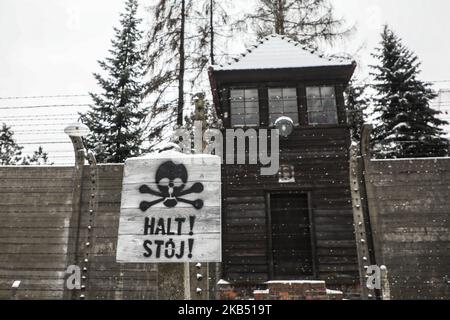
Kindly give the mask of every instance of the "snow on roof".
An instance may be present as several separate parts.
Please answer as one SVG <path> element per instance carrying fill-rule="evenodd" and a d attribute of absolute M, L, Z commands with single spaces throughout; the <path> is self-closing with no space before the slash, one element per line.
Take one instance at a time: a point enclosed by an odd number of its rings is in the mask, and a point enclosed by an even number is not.
<path fill-rule="evenodd" d="M 285 36 L 273 34 L 263 39 L 259 44 L 248 49 L 246 53 L 241 55 L 239 59 L 233 59 L 233 61 L 225 64 L 212 66 L 214 70 L 218 71 L 239 70 L 271 69 L 297 68 L 331 66 L 339 66 L 350 65 L 354 62 L 349 59 L 326 57 L 310 48 L 306 48 L 299 43 Z"/>

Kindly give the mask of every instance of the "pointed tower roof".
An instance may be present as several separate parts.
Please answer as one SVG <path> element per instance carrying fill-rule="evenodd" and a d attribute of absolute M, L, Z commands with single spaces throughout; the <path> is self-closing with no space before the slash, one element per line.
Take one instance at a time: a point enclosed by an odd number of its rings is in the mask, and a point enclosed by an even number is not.
<path fill-rule="evenodd" d="M 264 38 L 256 45 L 248 49 L 246 53 L 226 64 L 212 66 L 213 71 L 247 70 L 270 69 L 305 68 L 311 67 L 344 66 L 352 65 L 355 63 L 348 59 L 342 59 L 326 57 L 310 48 L 306 48 L 299 43 L 284 36 L 274 34 Z"/>

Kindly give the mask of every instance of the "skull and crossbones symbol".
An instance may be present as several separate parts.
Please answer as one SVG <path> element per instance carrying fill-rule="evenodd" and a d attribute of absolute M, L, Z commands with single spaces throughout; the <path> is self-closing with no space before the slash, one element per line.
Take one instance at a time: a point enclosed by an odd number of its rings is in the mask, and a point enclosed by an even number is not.
<path fill-rule="evenodd" d="M 172 161 L 167 161 L 160 165 L 156 173 L 155 180 L 159 191 L 151 189 L 148 185 L 142 185 L 139 189 L 140 194 L 149 194 L 161 198 L 151 202 L 146 201 L 140 202 L 140 209 L 144 212 L 155 205 L 162 202 L 168 208 L 173 208 L 177 206 L 179 202 L 186 203 L 191 205 L 198 210 L 202 209 L 204 204 L 203 200 L 199 199 L 193 201 L 182 198 L 184 196 L 195 193 L 202 193 L 204 189 L 203 183 L 194 183 L 191 188 L 185 189 L 188 178 L 188 173 L 186 167 L 182 164 L 176 164 Z"/>

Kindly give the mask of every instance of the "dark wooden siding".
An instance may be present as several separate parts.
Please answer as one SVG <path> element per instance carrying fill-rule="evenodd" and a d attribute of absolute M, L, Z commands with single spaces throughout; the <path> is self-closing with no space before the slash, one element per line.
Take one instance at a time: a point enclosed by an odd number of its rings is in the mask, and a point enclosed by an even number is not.
<path fill-rule="evenodd" d="M 294 166 L 296 183 L 280 184 L 277 176 L 261 176 L 259 165 L 224 165 L 222 170 L 223 184 L 223 221 L 224 247 L 223 276 L 232 282 L 252 285 L 264 282 L 270 278 L 272 265 L 270 251 L 270 222 L 268 216 L 267 194 L 271 192 L 282 192 L 291 191 L 308 194 L 310 207 L 314 278 L 326 280 L 330 288 L 338 288 L 358 294 L 358 266 L 354 233 L 351 198 L 349 187 L 349 157 L 350 133 L 347 127 L 343 91 L 353 71 L 354 66 L 339 68 L 317 68 L 289 70 L 275 70 L 215 72 L 211 73 L 213 91 L 219 116 L 223 117 L 224 128 L 231 128 L 230 117 L 229 88 L 250 87 L 259 88 L 260 108 L 260 128 L 268 128 L 268 103 L 267 90 L 271 87 L 297 87 L 299 123 L 290 138 L 280 140 L 280 164 Z M 335 86 L 338 120 L 338 125 L 309 126 L 308 122 L 306 86 Z"/>
<path fill-rule="evenodd" d="M 280 141 L 280 163 L 294 165 L 296 183 L 280 184 L 277 176 L 261 176 L 259 165 L 223 165 L 223 179 L 224 251 L 223 272 L 226 279 L 236 282 L 249 283 L 260 283 L 269 279 L 269 269 L 266 192 L 274 191 L 288 191 L 309 192 L 312 212 L 313 235 L 315 239 L 315 259 L 318 278 L 326 280 L 332 285 L 352 285 L 358 281 L 358 271 L 353 226 L 352 210 L 349 186 L 348 152 L 349 146 L 349 130 L 344 126 L 328 126 L 298 128 L 288 139 Z"/>

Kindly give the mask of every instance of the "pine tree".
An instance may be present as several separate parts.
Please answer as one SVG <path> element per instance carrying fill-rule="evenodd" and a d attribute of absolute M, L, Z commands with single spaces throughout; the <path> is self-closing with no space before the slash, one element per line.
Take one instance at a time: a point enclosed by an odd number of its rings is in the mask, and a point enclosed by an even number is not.
<path fill-rule="evenodd" d="M 43 150 L 42 146 L 39 146 L 37 151 L 34 151 L 33 155 L 31 157 L 27 156 L 22 159 L 22 161 L 21 165 L 53 165 L 53 163 L 49 163 L 48 154 L 48 153 Z"/>
<path fill-rule="evenodd" d="M 432 109 L 429 104 L 436 96 L 432 89 L 430 84 L 418 79 L 420 72 L 420 63 L 417 56 L 402 44 L 402 40 L 396 36 L 392 30 L 385 26 L 382 36 L 381 46 L 373 56 L 378 59 L 380 65 L 372 66 L 376 83 L 373 88 L 378 92 L 375 101 L 375 110 L 379 115 L 376 120 L 373 143 L 375 152 L 379 158 L 437 157 L 448 155 L 449 141 L 442 137 L 443 131 L 439 127 L 446 123 L 435 116 L 440 113 Z"/>
<path fill-rule="evenodd" d="M 358 84 L 353 81 L 348 85 L 345 91 L 347 114 L 347 122 L 350 128 L 352 135 L 352 139 L 357 142 L 361 140 L 361 131 L 363 126 L 365 122 L 365 117 L 364 112 L 367 108 L 369 103 L 368 99 L 365 94 L 366 88 L 367 90 L 367 85 L 363 84 Z"/>
<path fill-rule="evenodd" d="M 306 45 L 316 47 L 321 42 L 332 42 L 347 35 L 351 30 L 351 28 L 345 28 L 345 21 L 335 16 L 333 7 L 328 0 L 258 0 L 255 7 L 255 11 L 245 15 L 243 19 L 239 20 L 238 25 L 245 30 L 251 29 L 256 32 L 259 39 L 273 33 L 287 36 Z"/>
<path fill-rule="evenodd" d="M 180 123 L 181 113 L 177 117 L 178 110 L 183 110 L 186 104 L 185 97 L 187 92 L 194 92 L 205 91 L 209 85 L 207 75 L 207 67 L 218 60 L 214 53 L 216 48 L 224 49 L 225 43 L 228 36 L 227 32 L 223 30 L 220 34 L 214 32 L 214 27 L 222 27 L 226 25 L 230 18 L 227 12 L 226 5 L 227 1 L 209 0 L 196 1 L 188 0 L 183 0 L 184 9 L 179 0 L 158 0 L 155 6 L 151 7 L 151 14 L 153 21 L 147 40 L 147 66 L 150 79 L 147 89 L 147 95 L 152 102 L 150 107 L 151 111 L 147 120 L 150 133 L 151 146 L 155 146 L 159 142 L 166 137 L 167 130 L 172 129 L 176 122 Z"/>
<path fill-rule="evenodd" d="M 143 35 L 139 28 L 141 20 L 136 17 L 138 5 L 137 0 L 126 0 L 125 13 L 121 14 L 120 24 L 121 28 L 114 28 L 115 36 L 112 41 L 111 57 L 99 62 L 100 67 L 105 71 L 107 75 L 93 74 L 103 92 L 99 94 L 90 94 L 95 104 L 87 113 L 81 116 L 80 120 L 90 128 L 91 134 L 86 140 L 87 147 L 95 152 L 98 162 L 105 163 L 121 163 L 130 157 L 137 156 L 143 152 L 144 130 L 142 125 L 146 115 L 141 106 L 145 86 L 142 79 L 144 72 L 144 50 L 139 46 Z"/>
<path fill-rule="evenodd" d="M 14 133 L 11 129 L 11 127 L 9 127 L 3 122 L 0 132 L 0 165 L 15 165 L 21 162 L 22 157 L 22 151 L 23 147 L 19 146 L 14 139 Z"/>

